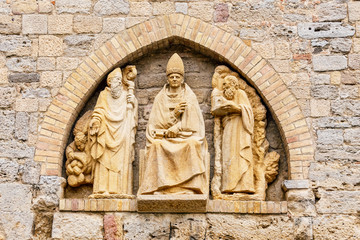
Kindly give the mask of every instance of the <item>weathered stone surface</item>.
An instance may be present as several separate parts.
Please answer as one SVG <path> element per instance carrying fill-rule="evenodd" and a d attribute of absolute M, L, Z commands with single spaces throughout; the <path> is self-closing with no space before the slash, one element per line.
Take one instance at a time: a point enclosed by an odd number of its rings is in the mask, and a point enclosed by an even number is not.
<path fill-rule="evenodd" d="M 239 33 L 240 38 L 245 39 L 247 39 L 261 42 L 262 41 L 264 40 L 266 36 L 266 32 L 264 30 L 260 29 L 248 29 L 242 28 Z"/>
<path fill-rule="evenodd" d="M 188 15 L 191 16 L 198 18 L 199 18 L 204 21 L 209 22 L 212 20 L 213 16 L 214 9 L 213 4 L 212 2 L 189 2 L 188 5 Z"/>
<path fill-rule="evenodd" d="M 327 2 L 316 5 L 315 11 L 316 11 L 317 18 L 319 22 L 323 22 L 340 21 L 346 18 L 347 14 L 347 9 L 345 4 L 340 2 L 334 1 L 332 2 Z"/>
<path fill-rule="evenodd" d="M 22 182 L 26 184 L 38 184 L 40 179 L 40 163 L 38 163 L 33 161 L 29 161 L 20 167 L 20 171 L 22 175 Z"/>
<path fill-rule="evenodd" d="M 23 34 L 46 34 L 47 32 L 47 16 L 45 15 L 23 15 L 22 18 L 22 30 Z"/>
<path fill-rule="evenodd" d="M 360 70 L 360 54 L 349 54 L 349 68 L 353 69 Z"/>
<path fill-rule="evenodd" d="M 39 13 L 50 13 L 54 10 L 54 6 L 52 2 L 50 1 L 52 0 L 42 0 L 38 1 L 38 9 Z"/>
<path fill-rule="evenodd" d="M 7 108 L 9 107 L 15 102 L 16 92 L 15 88 L 9 87 L 1 87 L 0 90 L 0 108 Z"/>
<path fill-rule="evenodd" d="M 32 186 L 15 183 L 8 183 L 4 184 L 0 184 L 0 196 L 1 194 L 0 203 L 0 212 L 19 213 L 30 213 L 31 211 L 31 206 L 32 196 L 31 187 Z"/>
<path fill-rule="evenodd" d="M 360 38 L 353 38 L 353 49 L 354 53 L 360 53 Z"/>
<path fill-rule="evenodd" d="M 37 70 L 55 70 L 55 58 L 53 57 L 39 57 L 37 60 Z"/>
<path fill-rule="evenodd" d="M 25 144 L 16 142 L 15 141 L 12 141 L 3 143 L 5 142 L 0 143 L 0 157 L 17 158 L 32 158 L 34 155 L 34 147 L 30 147 Z"/>
<path fill-rule="evenodd" d="M 315 197 L 312 190 L 310 189 L 303 189 L 301 190 L 290 190 L 286 192 L 286 198 L 288 202 L 288 211 L 292 216 L 297 217 L 304 217 L 315 216 L 316 214 L 316 209 L 314 204 L 315 202 Z"/>
<path fill-rule="evenodd" d="M 152 13 L 152 6 L 150 2 L 140 1 L 142 2 L 130 2 L 130 14 L 133 16 L 150 16 Z"/>
<path fill-rule="evenodd" d="M 343 239 L 360 239 L 360 232 L 358 226 L 358 219 L 356 216 L 342 215 L 336 214 L 338 215 L 322 215 L 318 217 L 313 219 L 313 231 L 314 239 L 321 239 L 325 237 L 330 240 L 336 240 L 340 237 Z"/>
<path fill-rule="evenodd" d="M 5 237 L 4 239 L 14 240 L 23 239 L 32 239 L 32 228 L 34 217 L 32 212 L 28 213 L 1 212 L 0 225 L 1 226 L 5 229 L 6 229 L 5 233 Z M 17 196 L 20 198 L 23 196 Z M 1 191 L 0 189 L 0 193 L 2 194 Z M 0 232 L 0 236 L 1 238 L 1 234 Z"/>
<path fill-rule="evenodd" d="M 344 141 L 349 144 L 352 145 L 360 145 L 360 128 L 355 128 L 351 129 L 346 129 L 344 132 Z"/>
<path fill-rule="evenodd" d="M 285 191 L 295 189 L 308 189 L 310 187 L 309 182 L 308 180 L 284 180 L 282 187 L 283 187 Z"/>
<path fill-rule="evenodd" d="M 227 22 L 229 15 L 229 8 L 227 4 L 225 3 L 219 3 L 217 4 L 216 4 L 214 8 L 215 8 L 214 17 L 214 22 Z"/>
<path fill-rule="evenodd" d="M 349 214 L 356 214 L 360 209 L 360 193 L 357 191 L 326 191 L 320 189 L 317 197 L 321 199 L 317 201 L 316 206 L 318 213 L 328 213 Z"/>
<path fill-rule="evenodd" d="M 41 73 L 40 82 L 41 86 L 46 87 L 46 86 L 53 87 L 58 87 L 62 86 L 62 72 L 60 71 L 45 71 Z"/>
<path fill-rule="evenodd" d="M 0 23 L 1 21 L 0 28 L 0 33 L 3 34 L 19 34 L 21 31 L 21 17 L 19 16 L 14 16 L 0 15 Z"/>
<path fill-rule="evenodd" d="M 102 231 L 103 225 L 103 218 L 101 214 L 74 213 L 59 212 L 55 213 L 53 222 L 52 231 L 52 237 L 62 239 L 103 239 L 103 235 Z"/>
<path fill-rule="evenodd" d="M 36 70 L 36 62 L 34 59 L 30 58 L 24 58 L 15 57 L 11 58 L 8 58 L 6 64 L 6 65 L 10 71 L 17 72 L 35 72 Z"/>
<path fill-rule="evenodd" d="M 180 2 L 176 2 L 175 5 L 175 12 L 178 13 L 187 14 L 188 10 L 188 4 L 186 3 Z"/>
<path fill-rule="evenodd" d="M 329 44 L 329 42 L 325 40 L 323 40 L 313 39 L 315 40 L 311 40 L 311 46 L 316 47 L 322 47 L 320 48 L 327 46 L 325 45 Z"/>
<path fill-rule="evenodd" d="M 64 41 L 68 47 L 64 50 L 67 56 L 85 56 L 90 50 L 95 40 L 96 39 L 92 36 L 86 35 L 75 35 L 71 36 L 64 37 Z"/>
<path fill-rule="evenodd" d="M 61 56 L 63 53 L 63 41 L 61 38 L 51 35 L 48 35 L 44 36 L 39 36 L 39 56 Z"/>
<path fill-rule="evenodd" d="M 110 15 L 124 14 L 128 14 L 129 12 L 129 4 L 127 0 L 99 0 L 94 6 L 94 11 L 98 14 L 105 16 Z"/>
<path fill-rule="evenodd" d="M 175 13 L 175 7 L 173 2 L 154 2 L 153 5 L 153 15 L 157 16 L 158 15 L 163 15 Z"/>
<path fill-rule="evenodd" d="M 290 50 L 290 46 L 288 42 L 286 41 L 277 41 L 279 42 L 275 42 L 275 54 L 277 59 L 288 59 L 290 58 L 292 54 Z"/>
<path fill-rule="evenodd" d="M 102 28 L 102 19 L 101 17 L 91 16 L 83 16 L 79 15 L 74 17 L 74 31 L 77 33 L 97 33 L 101 32 Z"/>
<path fill-rule="evenodd" d="M 330 75 L 326 74 L 317 74 L 312 76 L 311 77 L 311 81 L 313 84 L 314 85 L 326 85 L 330 84 Z"/>
<path fill-rule="evenodd" d="M 2 85 L 8 83 L 8 69 L 6 68 L 0 68 L 0 84 Z"/>
<path fill-rule="evenodd" d="M 32 99 L 30 98 L 26 99 L 18 98 L 17 100 L 16 98 L 15 109 L 16 111 L 29 112 L 36 112 L 38 109 L 38 99 Z"/>
<path fill-rule="evenodd" d="M 345 99 L 357 99 L 359 96 L 359 89 L 352 85 L 347 85 L 345 86 L 341 86 L 339 92 L 340 98 Z"/>
<path fill-rule="evenodd" d="M 51 34 L 68 34 L 72 33 L 73 23 L 73 16 L 71 15 L 49 15 L 48 18 L 48 33 Z"/>
<path fill-rule="evenodd" d="M 353 22 L 355 21 L 359 21 L 360 19 L 360 2 L 349 2 L 348 4 L 349 20 L 349 21 Z"/>
<path fill-rule="evenodd" d="M 20 82 L 26 83 L 35 82 L 39 82 L 40 77 L 38 73 L 29 73 L 25 74 L 21 73 L 17 73 L 15 74 L 10 74 L 9 77 L 9 82 L 16 83 L 22 83 Z"/>
<path fill-rule="evenodd" d="M 64 71 L 65 70 L 71 70 L 76 69 L 79 63 L 79 59 L 77 58 L 62 57 L 58 57 L 56 60 L 56 69 Z"/>
<path fill-rule="evenodd" d="M 11 3 L 11 7 L 13 14 L 27 14 L 34 13 L 37 11 L 38 7 L 37 1 L 35 0 L 19 0 L 17 1 L 12 1 Z"/>
<path fill-rule="evenodd" d="M 71 0 L 57 0 L 55 3 L 56 9 L 58 13 L 89 13 L 92 5 L 92 1 L 90 0 L 79 0 L 75 1 Z"/>
<path fill-rule="evenodd" d="M 30 55 L 31 53 L 31 49 L 32 43 L 31 45 L 31 40 L 26 37 L 17 36 L 13 36 L 9 35 L 10 36 L 0 36 L 0 51 L 5 53 L 6 56 L 13 56 L 11 55 L 23 56 Z"/>
<path fill-rule="evenodd" d="M 330 114 L 330 101 L 326 100 L 311 99 L 310 101 L 311 115 L 312 117 L 316 117 L 327 116 Z"/>
<path fill-rule="evenodd" d="M 316 55 L 318 56 L 313 56 L 313 63 L 314 71 L 328 71 L 341 70 L 347 68 L 347 60 L 345 56 L 328 56 Z"/>
<path fill-rule="evenodd" d="M 106 33 L 117 33 L 125 29 L 125 18 L 103 18 L 103 32 Z"/>
<path fill-rule="evenodd" d="M 298 26 L 298 33 L 301 38 L 309 39 L 322 38 L 331 38 L 346 37 L 353 36 L 355 33 L 355 28 L 349 25 L 343 25 L 340 23 L 331 23 L 327 22 L 329 23 L 299 23 Z"/>
<path fill-rule="evenodd" d="M 309 240 L 313 239 L 312 222 L 312 218 L 310 217 L 301 217 L 297 218 L 294 218 L 294 226 L 295 230 L 294 235 L 294 239 L 301 240 Z"/>
<path fill-rule="evenodd" d="M 128 19 L 127 17 L 125 21 L 126 27 L 127 28 L 129 28 L 135 25 L 145 21 L 149 18 L 147 17 L 128 17 Z"/>
<path fill-rule="evenodd" d="M 29 115 L 25 112 L 18 112 L 16 113 L 15 128 L 15 137 L 20 140 L 27 140 L 28 138 L 28 134 L 29 130 L 28 127 L 29 119 Z"/>
<path fill-rule="evenodd" d="M 338 88 L 334 86 L 328 85 L 319 85 L 311 88 L 311 96 L 317 99 L 335 99 L 337 98 L 339 94 L 338 92 Z"/>
<path fill-rule="evenodd" d="M 64 178 L 55 176 L 40 176 L 40 181 L 38 185 L 39 189 L 38 195 L 37 196 L 34 201 L 34 207 L 38 210 L 42 210 L 55 209 L 55 208 L 59 203 L 59 199 L 64 197 L 64 188 L 66 184 L 66 180 Z"/>
<path fill-rule="evenodd" d="M 14 129 L 15 123 L 15 113 L 12 111 L 0 111 L 0 126 L 2 126 L 0 129 L 0 139 L 3 140 L 7 140 L 12 139 L 15 128 Z"/>
<path fill-rule="evenodd" d="M 0 183 L 9 182 L 13 182 L 17 180 L 18 178 L 19 165 L 16 161 L 12 160 L 4 159 L 0 158 Z"/>
<path fill-rule="evenodd" d="M 352 44 L 352 40 L 350 39 L 333 39 L 330 41 L 330 45 L 331 47 L 333 52 L 339 52 L 346 53 L 350 52 Z"/>
<path fill-rule="evenodd" d="M 318 130 L 317 132 L 318 140 L 317 138 L 317 143 L 322 144 L 332 144 L 336 145 L 338 144 L 342 144 L 344 139 L 343 138 L 343 131 L 339 129 L 326 129 L 324 130 Z"/>
<path fill-rule="evenodd" d="M 265 41 L 260 43 L 254 42 L 252 46 L 254 50 L 255 50 L 263 57 L 267 59 L 270 59 L 275 57 L 275 51 L 274 44 L 273 42 Z"/>
<path fill-rule="evenodd" d="M 358 100 L 336 100 L 331 103 L 331 110 L 332 110 L 334 114 L 343 116 L 345 115 L 360 116 L 360 101 Z"/>

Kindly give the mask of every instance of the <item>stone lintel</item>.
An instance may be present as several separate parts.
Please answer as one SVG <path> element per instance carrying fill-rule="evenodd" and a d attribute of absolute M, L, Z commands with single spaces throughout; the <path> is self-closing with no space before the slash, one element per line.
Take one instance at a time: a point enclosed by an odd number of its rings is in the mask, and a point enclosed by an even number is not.
<path fill-rule="evenodd" d="M 306 189 L 310 188 L 310 185 L 308 180 L 284 180 L 282 187 L 284 191 L 293 190 L 302 189 Z"/>
<path fill-rule="evenodd" d="M 199 194 L 194 195 L 139 195 L 137 198 L 137 202 L 138 212 L 170 212 L 174 213 L 201 212 L 206 212 L 206 208 L 208 199 L 208 195 Z"/>

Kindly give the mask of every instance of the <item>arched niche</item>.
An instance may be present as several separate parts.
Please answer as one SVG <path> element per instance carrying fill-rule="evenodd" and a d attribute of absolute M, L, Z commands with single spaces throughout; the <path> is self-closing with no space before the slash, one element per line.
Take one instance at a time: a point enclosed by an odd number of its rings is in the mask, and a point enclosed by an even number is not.
<path fill-rule="evenodd" d="M 63 153 L 69 138 L 70 131 L 78 115 L 104 78 L 111 70 L 118 66 L 123 66 L 136 60 L 145 55 L 173 44 L 182 44 L 214 60 L 225 64 L 243 76 L 251 86 L 257 90 L 278 126 L 284 147 L 288 165 L 289 179 L 296 180 L 307 179 L 309 163 L 313 160 L 314 151 L 312 138 L 305 119 L 295 98 L 270 64 L 240 39 L 221 29 L 195 18 L 178 14 L 167 16 L 161 16 L 136 25 L 117 34 L 83 61 L 79 66 L 69 77 L 53 100 L 44 117 L 36 146 L 35 160 L 42 163 L 41 175 L 61 176 L 63 165 Z"/>

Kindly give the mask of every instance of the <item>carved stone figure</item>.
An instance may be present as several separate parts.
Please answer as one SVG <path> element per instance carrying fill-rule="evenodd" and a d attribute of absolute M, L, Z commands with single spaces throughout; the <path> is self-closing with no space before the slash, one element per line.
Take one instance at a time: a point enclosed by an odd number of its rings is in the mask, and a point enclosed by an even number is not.
<path fill-rule="evenodd" d="M 67 160 L 65 164 L 66 168 L 66 173 L 68 176 L 68 182 L 70 186 L 75 187 L 85 184 L 89 184 L 93 182 L 92 175 L 92 171 L 93 163 L 91 159 L 89 148 L 88 137 L 88 127 L 92 111 L 88 111 L 78 120 L 75 126 L 73 131 L 74 137 L 74 141 L 67 146 L 66 150 L 66 154 Z"/>
<path fill-rule="evenodd" d="M 275 152 L 267 153 L 269 145 L 265 138 L 266 116 L 266 109 L 262 104 L 254 89 L 250 87 L 241 79 L 237 73 L 233 72 L 225 66 L 218 66 L 215 71 L 212 81 L 213 90 L 212 95 L 212 107 L 211 111 L 215 118 L 214 136 L 215 150 L 215 166 L 214 177 L 212 181 L 212 191 L 214 199 L 245 200 L 265 200 L 265 193 L 268 183 L 272 182 L 276 177 L 278 168 L 279 155 Z"/>
<path fill-rule="evenodd" d="M 134 86 L 134 80 L 137 74 L 135 66 L 128 66 L 123 69 L 123 75 L 119 67 L 110 73 L 107 78 L 107 86 L 100 94 L 93 112 L 89 126 L 89 134 L 91 156 L 95 162 L 93 171 L 94 173 L 93 198 L 130 198 L 134 197 L 132 194 L 132 162 L 134 158 L 134 150 L 135 136 L 137 124 L 137 116 L 138 104 L 133 92 Z"/>
<path fill-rule="evenodd" d="M 205 137 L 205 126 L 203 118 L 196 96 L 190 88 L 184 81 L 184 66 L 182 60 L 179 55 L 175 53 L 169 60 L 166 71 L 168 79 L 168 84 L 166 84 L 156 97 L 151 111 L 146 133 L 147 142 L 146 145 L 144 162 L 140 164 L 140 185 L 138 194 L 208 194 L 209 174 L 209 156 L 207 144 Z"/>

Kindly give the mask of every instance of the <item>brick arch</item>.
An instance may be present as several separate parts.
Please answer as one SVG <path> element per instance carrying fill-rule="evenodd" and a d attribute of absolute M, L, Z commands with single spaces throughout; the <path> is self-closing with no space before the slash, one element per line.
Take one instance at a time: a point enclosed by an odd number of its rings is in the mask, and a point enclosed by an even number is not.
<path fill-rule="evenodd" d="M 163 47 L 169 44 L 169 39 L 187 45 L 200 52 L 211 57 L 218 58 L 227 63 L 235 70 L 241 73 L 258 91 L 269 108 L 278 124 L 283 140 L 287 154 L 290 179 L 308 179 L 308 165 L 313 159 L 314 152 L 312 138 L 304 116 L 295 98 L 270 64 L 240 39 L 221 29 L 198 19 L 180 14 L 157 17 L 134 26 L 119 33 L 84 60 L 79 66 L 69 77 L 53 100 L 44 117 L 39 134 L 35 155 L 35 161 L 42 162 L 41 175 L 61 175 L 63 163 L 63 155 L 72 125 L 83 106 L 106 74 L 110 72 L 114 67 L 122 65 L 149 52 Z"/>

